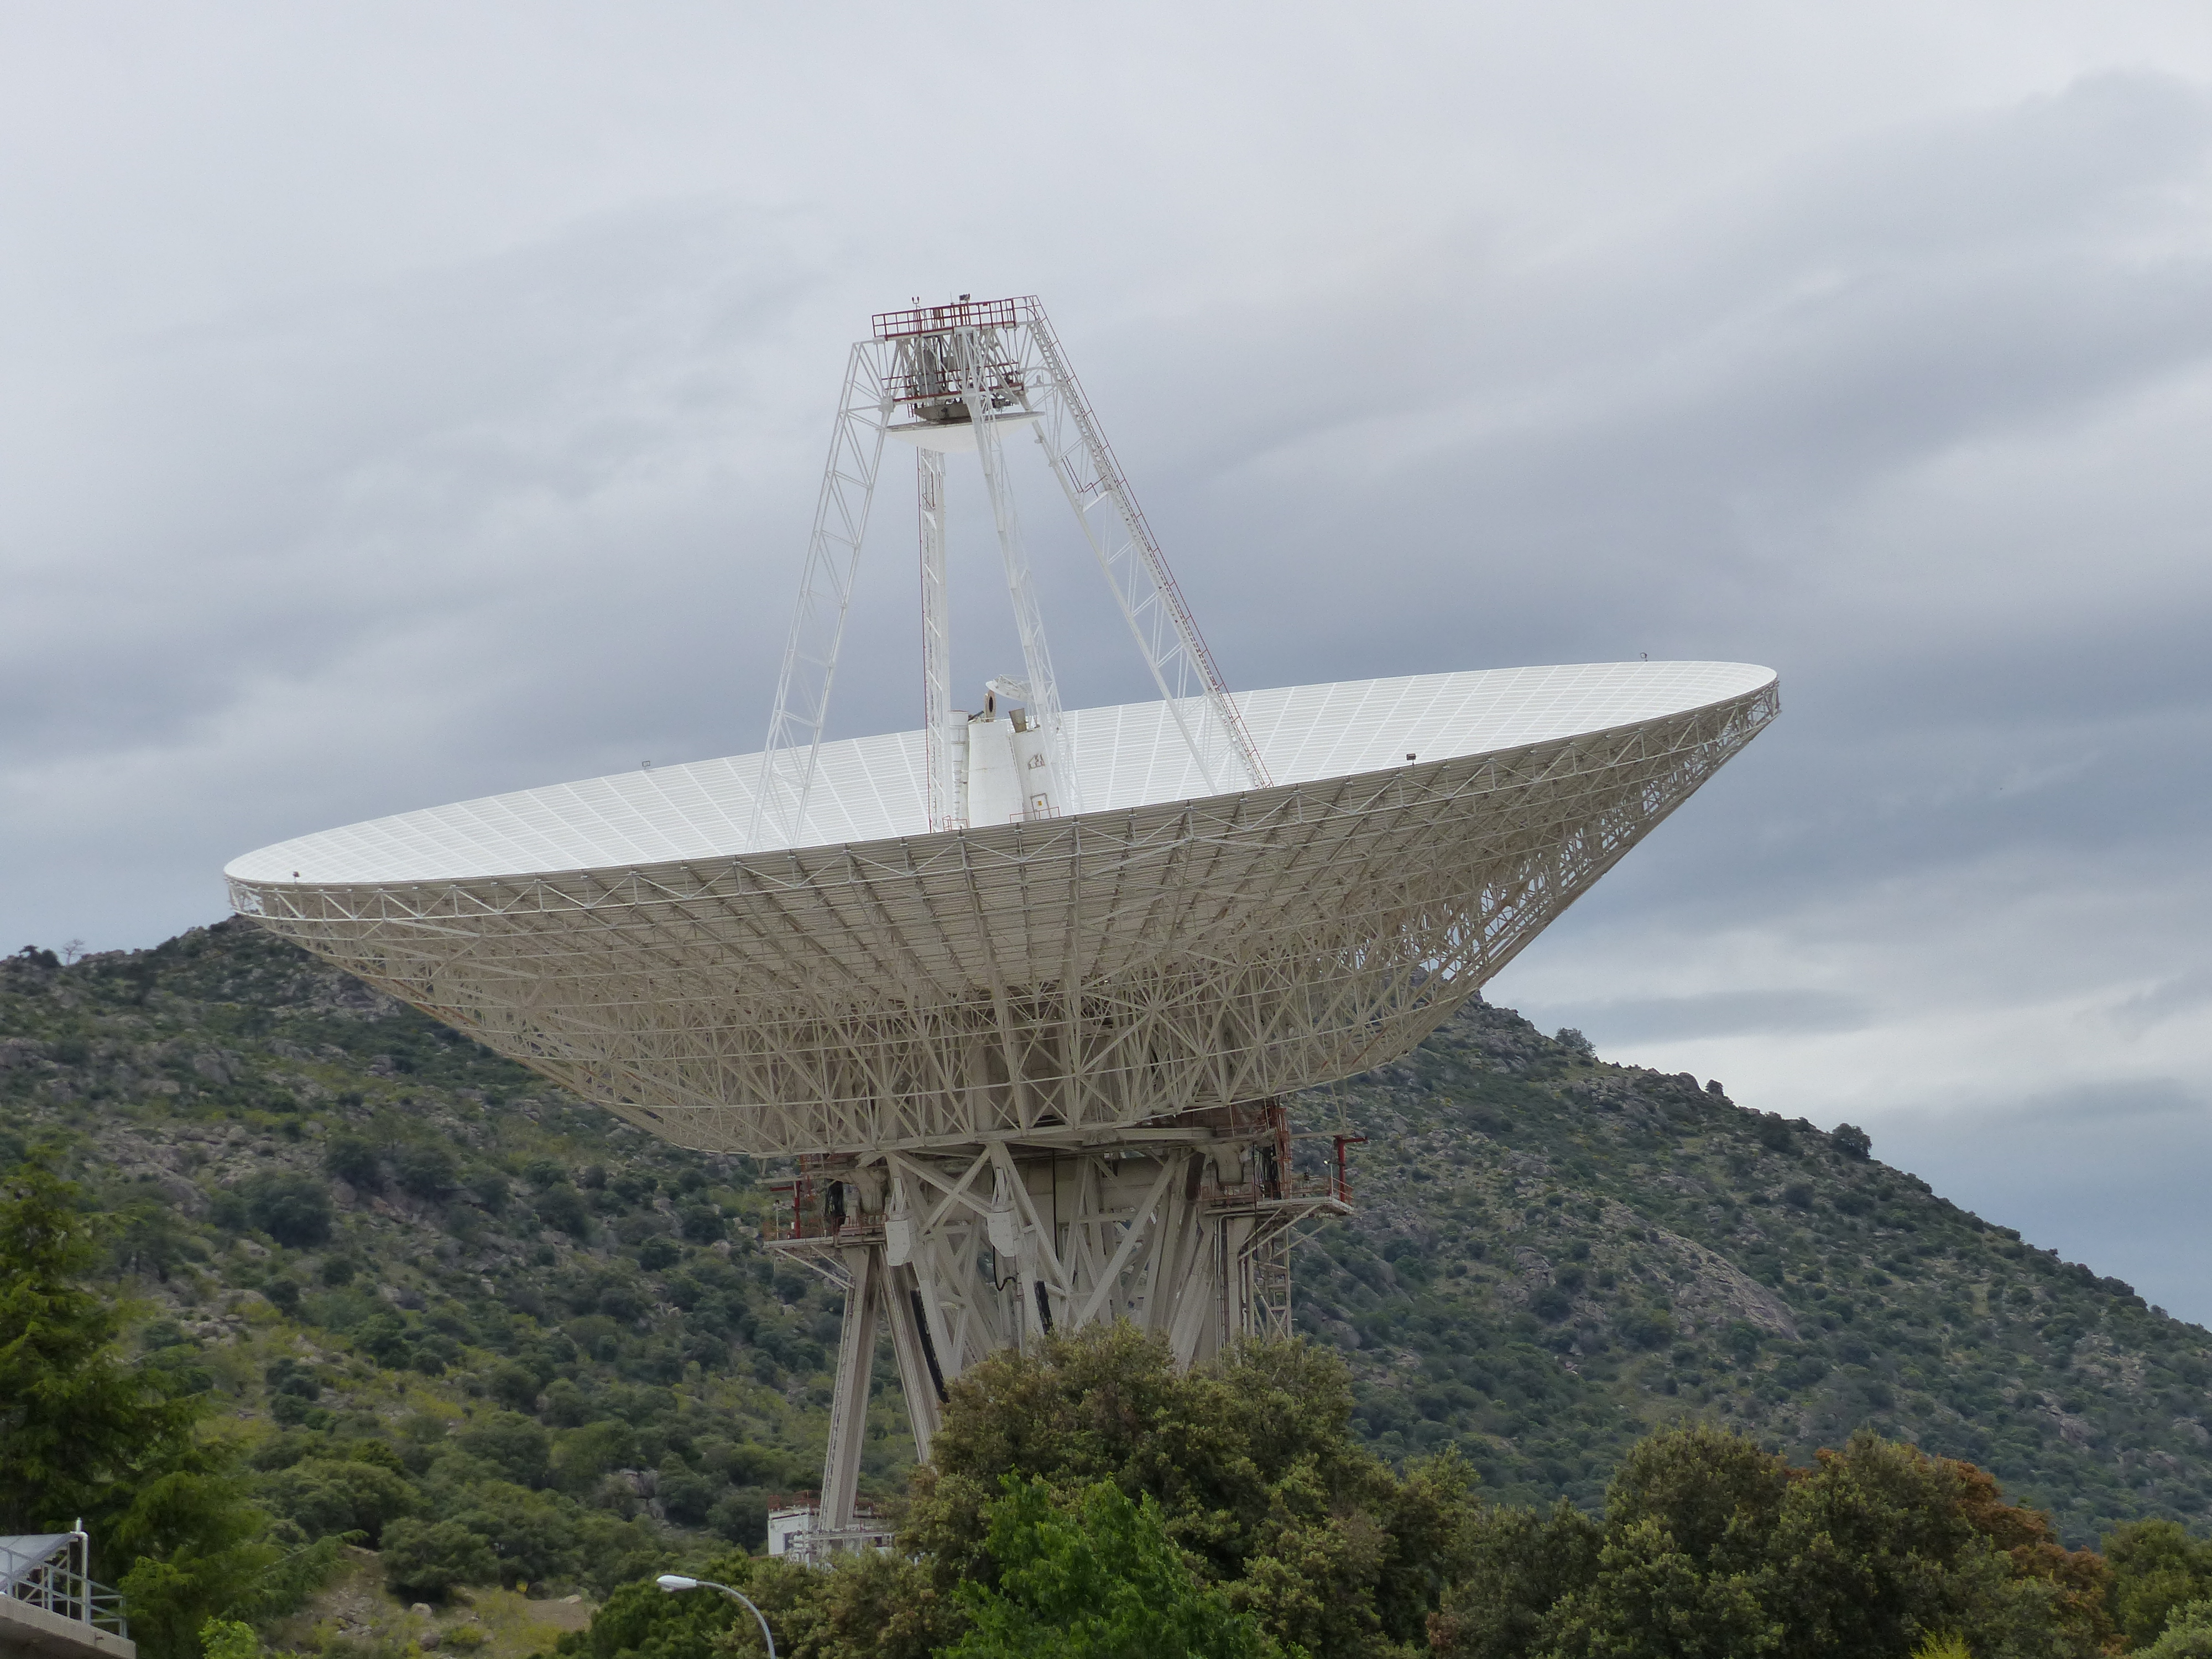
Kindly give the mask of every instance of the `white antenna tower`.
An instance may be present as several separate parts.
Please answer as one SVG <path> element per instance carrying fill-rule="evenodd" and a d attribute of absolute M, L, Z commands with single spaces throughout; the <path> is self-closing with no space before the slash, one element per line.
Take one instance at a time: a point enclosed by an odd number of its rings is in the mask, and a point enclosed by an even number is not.
<path fill-rule="evenodd" d="M 974 453 L 985 483 L 1024 659 L 1021 682 L 994 681 L 994 695 L 1021 707 L 1015 745 L 1051 786 L 1024 793 L 1025 818 L 1082 811 L 1079 774 L 1067 751 L 1066 721 L 1006 463 L 1005 443 L 1027 431 L 1059 483 L 1209 793 L 1267 787 L 1268 774 L 1041 305 L 1035 296 L 977 301 L 964 295 L 955 301 L 876 315 L 871 337 L 854 343 L 766 742 L 768 759 L 754 807 L 752 845 L 803 841 L 831 690 L 887 436 L 916 447 L 930 828 L 968 828 L 962 795 L 969 735 L 952 702 L 945 531 L 945 455 Z"/>

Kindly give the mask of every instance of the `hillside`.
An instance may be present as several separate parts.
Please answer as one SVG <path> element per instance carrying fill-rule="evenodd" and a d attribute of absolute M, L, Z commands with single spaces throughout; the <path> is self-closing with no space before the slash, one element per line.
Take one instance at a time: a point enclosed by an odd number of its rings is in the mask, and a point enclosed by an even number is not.
<path fill-rule="evenodd" d="M 0 1158 L 52 1135 L 101 1205 L 125 1215 L 115 1264 L 149 1304 L 140 1339 L 149 1361 L 202 1376 L 249 1435 L 266 1501 L 308 1537 L 431 1514 L 481 1517 L 506 1582 L 603 1589 L 692 1540 L 757 1543 L 771 1495 L 811 1486 L 818 1461 L 837 1309 L 817 1281 L 774 1266 L 757 1245 L 766 1171 L 663 1146 L 293 950 L 232 923 L 65 966 L 37 951 L 0 962 Z M 1475 1006 L 1403 1063 L 1298 1103 L 1304 1119 L 1367 1134 L 1354 1169 L 1362 1212 L 1299 1250 L 1300 1322 L 1353 1364 L 1365 1436 L 1391 1454 L 1459 1443 L 1499 1498 L 1595 1499 L 1619 1455 L 1646 1427 L 1692 1413 L 1732 1424 L 1797 1455 L 1862 1423 L 1994 1468 L 2016 1498 L 2051 1508 L 2073 1542 L 2138 1515 L 2212 1521 L 2212 1337 L 2146 1308 L 2130 1291 L 1980 1223 L 1836 1136 L 1740 1108 L 1690 1079 L 1602 1063 L 1501 1010 Z M 908 1445 L 895 1388 L 875 1405 L 864 1487 L 886 1498 L 901 1488 Z"/>
<path fill-rule="evenodd" d="M 1991 1469 L 2016 1499 L 2051 1510 L 2070 1543 L 2091 1543 L 2116 1520 L 2163 1516 L 2203 1530 L 2212 1512 L 2212 1335 L 2148 1307 L 2130 1288 L 1983 1222 L 1866 1153 L 1863 1138 L 1741 1108 L 1692 1079 L 1595 1062 L 1583 1047 L 1545 1037 L 1510 1010 L 1474 1006 L 1400 1064 L 1342 1087 L 1325 1109 L 1363 1132 L 1359 1218 L 1308 1247 L 1299 1261 L 1300 1322 L 1350 1353 L 1363 1385 L 1365 1432 L 1385 1447 L 1413 1449 L 1453 1440 L 1468 1448 L 1492 1492 L 1527 1503 L 1561 1493 L 1590 1505 L 1626 1444 L 1647 1428 L 1691 1412 L 1741 1430 L 1799 1459 L 1862 1425 Z"/>

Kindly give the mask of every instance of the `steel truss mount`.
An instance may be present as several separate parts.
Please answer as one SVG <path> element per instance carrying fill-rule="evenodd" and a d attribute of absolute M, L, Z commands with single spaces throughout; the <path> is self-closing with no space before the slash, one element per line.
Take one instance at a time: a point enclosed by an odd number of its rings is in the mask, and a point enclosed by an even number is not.
<path fill-rule="evenodd" d="M 1295 1137 L 1279 1101 L 1194 1112 L 1109 1136 L 994 1138 L 973 1145 L 800 1159 L 797 1175 L 783 1183 L 769 1249 L 819 1273 L 845 1295 L 816 1545 L 851 1532 L 878 1328 L 888 1328 L 919 1459 L 927 1460 L 950 1382 L 988 1352 L 1028 1348 L 1048 1334 L 1122 1320 L 1164 1337 L 1178 1365 L 1194 1364 L 1240 1338 L 1290 1334 L 1290 1243 L 1301 1223 L 1351 1213 L 1345 1137 Z M 1297 1142 L 1334 1139 L 1333 1157 L 1307 1174 L 1293 1170 Z"/>

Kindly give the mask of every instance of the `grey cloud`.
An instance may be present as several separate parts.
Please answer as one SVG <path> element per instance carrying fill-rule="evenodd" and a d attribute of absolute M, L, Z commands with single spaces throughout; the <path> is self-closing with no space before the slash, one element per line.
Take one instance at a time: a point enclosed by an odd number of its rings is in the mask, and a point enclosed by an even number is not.
<path fill-rule="evenodd" d="M 2017 1228 L 2030 1242 L 2128 1281 L 2148 1299 L 2196 1322 L 2212 1323 L 2212 1233 L 2201 1225 L 2206 1171 L 2212 1167 L 2212 1102 L 2178 1080 L 2069 1089 L 2023 1101 L 2012 1109 L 1966 1115 L 1869 1120 L 1877 1157 L 1920 1173 L 1948 1197 L 1992 1221 Z"/>
<path fill-rule="evenodd" d="M 24 596 L 53 626 L 17 624 L 0 681 L 9 712 L 0 757 L 175 740 L 271 677 L 312 677 L 422 628 L 428 616 L 473 617 L 471 652 L 513 664 L 527 660 L 546 612 L 593 608 L 600 648 L 660 666 L 708 659 L 702 650 L 668 647 L 706 629 L 708 611 L 760 630 L 750 655 L 763 655 L 775 628 L 742 603 L 738 580 L 748 566 L 729 520 L 744 472 L 738 458 L 762 443 L 748 410 L 772 398 L 753 379 L 768 340 L 788 327 L 804 273 L 780 268 L 766 238 L 747 250 L 744 217 L 717 204 L 685 204 L 608 216 L 504 256 L 367 288 L 301 296 L 280 317 L 236 318 L 147 343 L 114 369 L 106 395 L 64 441 L 147 462 L 119 490 L 90 493 L 58 468 L 52 492 L 23 506 L 52 573 Z M 63 619 L 95 592 L 100 625 L 90 640 Z M 568 685 L 559 679 L 525 694 L 534 707 Z M 759 563 L 788 559 L 788 527 Z"/>
<path fill-rule="evenodd" d="M 2200 1013 L 2212 1006 L 2212 967 L 2201 967 L 2165 977 L 2148 990 L 2130 997 L 2113 1008 L 2109 1018 L 2123 1030 L 2136 1036 L 2162 1023 Z"/>
<path fill-rule="evenodd" d="M 1626 1044 L 1753 1034 L 1812 1034 L 1859 1030 L 1871 1023 L 1874 1011 L 1863 998 L 1814 989 L 1771 989 L 1715 992 L 1687 996 L 1618 1000 L 1603 1002 L 1523 1007 L 1522 1012 L 1546 1025 L 1569 1025 L 1583 1030 L 1608 1058 L 1623 1058 Z"/>

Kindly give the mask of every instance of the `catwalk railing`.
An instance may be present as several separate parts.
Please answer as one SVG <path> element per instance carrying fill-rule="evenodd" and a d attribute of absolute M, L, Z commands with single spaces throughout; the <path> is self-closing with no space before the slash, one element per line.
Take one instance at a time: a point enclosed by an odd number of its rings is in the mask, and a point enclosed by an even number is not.
<path fill-rule="evenodd" d="M 66 1534 L 0 1536 L 0 1584 L 10 1599 L 126 1639 L 130 1634 L 121 1593 L 93 1580 L 88 1574 L 88 1537 L 81 1529 Z"/>

